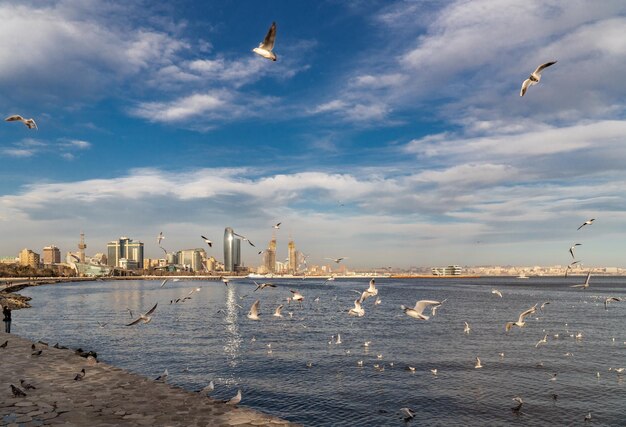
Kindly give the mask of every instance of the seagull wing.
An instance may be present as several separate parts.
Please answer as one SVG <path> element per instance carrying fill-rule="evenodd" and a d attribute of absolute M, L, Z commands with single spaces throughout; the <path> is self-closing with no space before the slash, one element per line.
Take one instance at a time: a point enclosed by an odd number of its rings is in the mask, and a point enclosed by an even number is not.
<path fill-rule="evenodd" d="M 586 279 L 585 284 L 586 285 L 590 284 L 589 283 L 591 273 L 589 271 Z"/>
<path fill-rule="evenodd" d="M 417 313 L 422 314 L 425 308 L 431 305 L 438 305 L 442 304 L 438 301 L 430 300 L 421 300 L 416 302 L 414 309 Z"/>
<path fill-rule="evenodd" d="M 272 51 L 272 50 L 274 46 L 276 34 L 276 24 L 277 23 L 273 22 L 266 35 L 263 41 L 260 45 L 259 47 L 268 51 Z"/>
<path fill-rule="evenodd" d="M 13 121 L 24 121 L 24 119 L 22 116 L 18 115 L 11 115 L 4 120 L 8 122 Z"/>
<path fill-rule="evenodd" d="M 536 305 L 521 313 L 519 317 L 518 322 L 522 323 L 527 316 L 531 314 L 536 312 Z"/>
<path fill-rule="evenodd" d="M 164 279 L 160 286 L 160 288 L 163 288 L 168 281 L 170 279 Z"/>
<path fill-rule="evenodd" d="M 278 306 L 275 311 L 274 315 L 276 316 L 280 316 L 281 314 L 282 308 L 285 306 L 282 304 Z"/>
<path fill-rule="evenodd" d="M 529 86 L 533 83 L 530 79 L 526 79 L 523 83 L 520 91 L 520 95 L 522 98 L 525 94 Z"/>
<path fill-rule="evenodd" d="M 258 317 L 258 312 L 260 304 L 260 300 L 256 300 L 251 306 L 249 314 L 256 317 L 257 315 Z"/>
<path fill-rule="evenodd" d="M 533 74 L 541 74 L 542 71 L 546 68 L 550 66 L 555 64 L 558 61 L 552 61 L 543 64 L 537 67 Z"/>
<path fill-rule="evenodd" d="M 138 323 L 143 320 L 140 316 L 139 318 L 130 323 L 125 325 L 126 326 L 132 326 Z"/>
<path fill-rule="evenodd" d="M 156 310 L 158 303 L 156 303 L 148 312 L 143 315 L 145 316 L 149 316 Z"/>

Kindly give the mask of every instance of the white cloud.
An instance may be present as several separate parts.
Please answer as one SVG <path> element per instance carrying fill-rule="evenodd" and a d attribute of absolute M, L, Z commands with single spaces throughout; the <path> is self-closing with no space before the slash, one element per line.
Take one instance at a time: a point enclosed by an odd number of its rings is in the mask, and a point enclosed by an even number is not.
<path fill-rule="evenodd" d="M 7 148 L 2 151 L 5 155 L 13 157 L 30 157 L 34 155 L 35 151 L 31 149 L 9 148 Z"/>

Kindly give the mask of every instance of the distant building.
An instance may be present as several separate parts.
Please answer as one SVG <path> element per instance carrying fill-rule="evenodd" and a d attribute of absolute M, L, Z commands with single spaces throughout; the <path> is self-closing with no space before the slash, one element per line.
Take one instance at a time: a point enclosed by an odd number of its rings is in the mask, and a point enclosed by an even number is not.
<path fill-rule="evenodd" d="M 276 251 L 277 245 L 275 236 L 274 235 L 269 243 L 268 247 L 265 251 L 264 256 L 264 262 L 265 270 L 270 273 L 276 273 Z"/>
<path fill-rule="evenodd" d="M 217 269 L 217 262 L 215 258 L 211 256 L 207 260 L 206 258 L 205 264 L 206 268 L 209 272 L 216 271 Z"/>
<path fill-rule="evenodd" d="M 186 270 L 194 272 L 199 271 L 204 271 L 203 263 L 206 258 L 206 252 L 204 249 L 196 248 L 192 249 L 182 250 L 178 252 L 178 263 L 184 266 Z"/>
<path fill-rule="evenodd" d="M 175 253 L 168 253 L 166 256 L 166 263 L 169 265 L 178 264 L 178 255 Z"/>
<path fill-rule="evenodd" d="M 461 275 L 462 273 L 462 269 L 460 266 L 456 265 L 449 265 L 446 267 L 436 268 L 432 268 L 432 274 L 436 276 L 450 276 Z"/>
<path fill-rule="evenodd" d="M 29 266 L 33 268 L 38 268 L 40 263 L 40 255 L 36 253 L 29 249 L 24 248 L 19 254 L 19 264 L 22 266 Z"/>
<path fill-rule="evenodd" d="M 295 244 L 291 238 L 288 244 L 288 272 L 289 274 L 293 274 L 297 273 L 298 261 L 297 251 L 296 250 Z"/>
<path fill-rule="evenodd" d="M 141 269 L 143 268 L 144 250 L 144 244 L 141 242 L 135 242 L 131 239 L 127 237 L 120 237 L 118 240 L 109 242 L 107 245 L 107 266 L 134 269 L 136 268 Z M 126 260 L 122 263 L 122 259 Z M 124 264 L 126 268 L 121 265 Z"/>
<path fill-rule="evenodd" d="M 17 257 L 0 257 L 0 264 L 15 264 L 19 262 L 19 256 Z"/>
<path fill-rule="evenodd" d="M 241 266 L 241 239 L 234 236 L 233 228 L 227 226 L 224 233 L 224 270 L 228 272 L 234 272 L 237 268 Z"/>
<path fill-rule="evenodd" d="M 53 245 L 51 245 L 43 248 L 43 265 L 59 264 L 61 261 L 61 256 L 60 249 Z"/>

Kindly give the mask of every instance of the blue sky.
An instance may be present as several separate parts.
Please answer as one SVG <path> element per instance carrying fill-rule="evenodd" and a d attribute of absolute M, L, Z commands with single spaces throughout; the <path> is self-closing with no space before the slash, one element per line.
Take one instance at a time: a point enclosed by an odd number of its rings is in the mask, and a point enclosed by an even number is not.
<path fill-rule="evenodd" d="M 147 256 L 159 256 L 156 235 L 162 230 L 169 250 L 201 246 L 200 233 L 212 237 L 220 247 L 224 227 L 230 226 L 263 247 L 271 237 L 273 223 L 282 222 L 278 248 L 285 251 L 289 234 L 315 264 L 327 257 L 349 257 L 348 264 L 355 267 L 502 264 L 525 265 L 568 264 L 568 247 L 579 241 L 578 254 L 586 265 L 621 265 L 626 248 L 625 182 L 626 6 L 622 1 L 587 2 L 583 1 L 279 1 L 262 3 L 251 1 L 112 2 L 64 1 L 0 3 L 2 40 L 18 40 L 0 47 L 0 113 L 36 118 L 40 130 L 31 132 L 19 123 L 4 123 L 0 130 L 0 253 L 12 256 L 25 246 L 39 250 L 50 243 L 73 251 L 80 229 L 87 233 L 88 253 L 103 252 L 106 242 L 124 234 L 145 242 Z M 275 64 L 250 52 L 263 38 L 272 21 L 278 23 Z M 523 98 L 518 97 L 521 83 L 537 65 L 550 60 L 559 60 Z M 254 250 L 246 249 L 243 259 L 252 266 L 261 262 Z M 593 226 L 575 231 L 585 218 L 597 218 Z M 222 259 L 221 247 L 211 253 Z"/>

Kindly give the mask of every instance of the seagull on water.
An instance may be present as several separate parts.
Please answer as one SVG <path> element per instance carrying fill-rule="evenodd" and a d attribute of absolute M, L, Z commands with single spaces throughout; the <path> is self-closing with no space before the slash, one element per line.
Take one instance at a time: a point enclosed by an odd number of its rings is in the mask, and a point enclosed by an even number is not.
<path fill-rule="evenodd" d="M 437 376 L 438 371 L 435 367 L 435 369 L 430 369 L 431 373 L 435 376 Z"/>
<path fill-rule="evenodd" d="M 582 288 L 583 290 L 589 288 L 590 273 L 589 271 L 586 280 L 584 284 L 580 284 L 569 286 L 571 287 L 578 288 Z"/>
<path fill-rule="evenodd" d="M 474 368 L 477 369 L 483 368 L 482 363 L 481 365 L 481 361 L 478 356 L 477 358 L 476 356 L 476 362 Z"/>
<path fill-rule="evenodd" d="M 253 52 L 265 58 L 274 61 L 278 60 L 276 54 L 272 51 L 274 47 L 276 35 L 276 24 L 277 23 L 273 22 L 268 31 L 263 41 L 259 45 L 258 47 L 253 49 Z"/>
<path fill-rule="evenodd" d="M 352 316 L 362 317 L 366 314 L 362 306 L 361 301 L 360 299 L 356 299 L 354 302 L 354 308 L 351 308 L 348 312 L 348 314 Z"/>
<path fill-rule="evenodd" d="M 400 411 L 404 418 L 404 421 L 407 422 L 414 418 L 416 415 L 416 414 L 412 409 L 405 407 L 403 408 L 401 408 Z"/>
<path fill-rule="evenodd" d="M 524 96 L 529 86 L 535 85 L 539 83 L 541 79 L 541 74 L 544 69 L 556 63 L 558 61 L 550 61 L 552 62 L 545 63 L 537 67 L 533 73 L 523 82 L 520 92 L 520 96 Z"/>
<path fill-rule="evenodd" d="M 589 412 L 584 418 L 584 422 L 588 422 L 592 420 L 591 412 Z"/>
<path fill-rule="evenodd" d="M 576 246 L 580 246 L 582 244 L 578 243 L 575 243 L 574 245 L 569 248 L 569 251 L 573 259 L 575 260 L 574 249 Z"/>
<path fill-rule="evenodd" d="M 577 230 L 579 230 L 583 227 L 587 225 L 592 225 L 593 221 L 595 221 L 595 218 L 591 218 L 593 219 L 590 219 L 586 221 L 580 226 L 579 226 Z"/>
<path fill-rule="evenodd" d="M 519 413 L 524 403 L 521 397 L 518 396 L 512 399 L 512 400 L 518 403 L 518 405 L 512 408 L 511 408 L 513 412 Z"/>
<path fill-rule="evenodd" d="M 227 401 L 224 401 L 224 403 L 231 405 L 236 405 L 240 403 L 242 399 L 242 397 L 241 390 L 238 390 L 237 394 L 233 397 Z"/>
<path fill-rule="evenodd" d="M 278 317 L 283 317 L 283 314 L 282 316 L 281 312 L 284 306 L 283 304 L 280 304 L 276 309 L 273 315 L 273 316 Z"/>
<path fill-rule="evenodd" d="M 401 309 L 402 309 L 404 313 L 411 317 L 421 320 L 428 320 L 430 317 L 423 314 L 423 312 L 427 307 L 432 306 L 438 306 L 442 304 L 442 302 L 431 300 L 421 300 L 417 301 L 414 308 L 410 308 L 403 305 L 401 305 Z"/>
<path fill-rule="evenodd" d="M 260 300 L 256 300 L 252 305 L 248 314 L 247 315 L 248 318 L 252 320 L 260 320 L 259 317 L 259 310 Z"/>
<path fill-rule="evenodd" d="M 604 306 L 607 311 L 608 309 L 608 304 L 614 301 L 616 302 L 620 302 L 621 300 L 621 298 L 617 297 L 609 297 L 604 300 Z"/>
<path fill-rule="evenodd" d="M 523 327 L 525 324 L 525 318 L 529 315 L 535 313 L 537 308 L 537 304 L 534 305 L 534 306 L 520 314 L 518 320 L 514 322 L 507 322 L 505 326 L 505 330 L 508 332 L 512 327 L 513 326 Z"/>
<path fill-rule="evenodd" d="M 202 235 L 201 236 L 201 237 L 209 247 L 212 247 L 212 241 L 211 241 L 206 237 Z"/>
<path fill-rule="evenodd" d="M 467 323 L 469 322 L 464 322 L 464 333 L 466 334 L 470 334 L 471 329 L 469 324 Z"/>
<path fill-rule="evenodd" d="M 144 314 L 140 315 L 140 317 L 125 326 L 132 326 L 139 323 L 139 322 L 143 321 L 144 325 L 150 322 L 152 318 L 150 315 L 156 310 L 158 303 L 156 303 L 149 311 Z"/>
<path fill-rule="evenodd" d="M 502 294 L 499 290 L 495 289 L 494 288 L 491 292 L 491 293 L 496 295 L 500 297 L 501 298 L 502 298 Z"/>
<path fill-rule="evenodd" d="M 28 119 L 24 119 L 21 115 L 11 115 L 4 120 L 8 122 L 15 121 L 21 121 L 27 128 L 32 129 L 38 129 L 37 125 L 33 118 Z"/>

